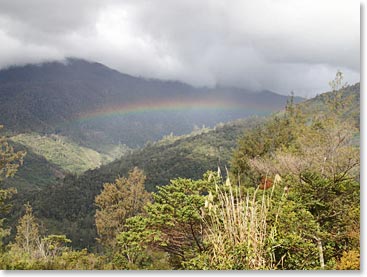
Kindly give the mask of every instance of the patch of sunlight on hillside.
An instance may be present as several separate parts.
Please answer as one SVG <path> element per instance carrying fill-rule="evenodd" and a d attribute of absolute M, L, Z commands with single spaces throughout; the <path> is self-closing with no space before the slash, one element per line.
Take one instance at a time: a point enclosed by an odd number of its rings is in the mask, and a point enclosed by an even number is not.
<path fill-rule="evenodd" d="M 12 141 L 22 144 L 30 149 L 37 154 L 44 156 L 49 161 L 59 166 L 65 170 L 74 173 L 81 173 L 87 170 L 99 167 L 102 163 L 103 158 L 101 154 L 92 149 L 80 146 L 65 137 L 53 134 L 49 135 L 41 135 L 34 133 L 29 133 L 27 134 L 20 134 L 11 138 Z"/>

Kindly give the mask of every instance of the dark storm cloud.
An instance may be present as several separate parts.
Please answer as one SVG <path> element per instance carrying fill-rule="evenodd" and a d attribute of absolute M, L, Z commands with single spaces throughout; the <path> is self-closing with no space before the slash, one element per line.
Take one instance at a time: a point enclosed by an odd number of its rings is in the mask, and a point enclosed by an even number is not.
<path fill-rule="evenodd" d="M 12 1 L 0 1 L 0 67 L 30 62 L 36 62 L 73 56 L 99 61 L 124 72 L 141 76 L 166 79 L 176 79 L 200 86 L 205 85 L 213 86 L 218 85 L 239 86 L 253 89 L 270 89 L 283 93 L 288 93 L 295 89 L 296 93 L 310 96 L 328 88 L 328 81 L 333 78 L 337 69 L 342 70 L 351 83 L 359 80 L 360 53 L 359 44 L 359 1 L 260 0 L 254 1 L 185 0 L 85 1 L 48 1 L 44 0 Z"/>

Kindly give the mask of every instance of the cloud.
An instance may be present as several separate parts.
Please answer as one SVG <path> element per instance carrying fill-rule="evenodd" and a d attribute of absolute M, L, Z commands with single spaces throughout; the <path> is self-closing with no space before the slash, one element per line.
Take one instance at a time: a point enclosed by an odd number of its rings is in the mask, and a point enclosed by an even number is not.
<path fill-rule="evenodd" d="M 293 90 L 298 94 L 311 96 L 328 88 L 328 81 L 333 78 L 337 69 L 342 70 L 350 83 L 359 81 L 360 71 L 359 1 L 347 0 L 333 0 L 314 1 L 304 0 L 259 0 L 255 1 L 237 0 L 228 1 L 220 0 L 154 0 L 135 0 L 119 1 L 115 0 L 63 1 L 30 0 L 26 1 L 0 1 L 0 67 L 5 67 L 10 65 L 64 58 L 68 56 L 78 57 L 98 61 L 123 72 L 144 77 L 179 80 L 198 86 L 213 86 L 217 85 L 236 86 L 258 90 L 268 89 L 287 94 Z"/>

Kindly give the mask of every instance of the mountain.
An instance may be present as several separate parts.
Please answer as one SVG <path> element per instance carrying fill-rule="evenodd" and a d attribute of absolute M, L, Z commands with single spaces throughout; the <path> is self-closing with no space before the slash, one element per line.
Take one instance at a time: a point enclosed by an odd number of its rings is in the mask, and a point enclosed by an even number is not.
<path fill-rule="evenodd" d="M 249 132 L 268 118 L 264 117 L 253 117 L 246 119 L 218 125 L 214 128 L 199 129 L 188 135 L 177 136 L 169 135 L 154 143 L 149 143 L 141 149 L 137 149 L 117 160 L 93 170 L 89 170 L 80 176 L 68 175 L 63 179 L 51 186 L 46 186 L 42 190 L 31 193 L 19 193 L 16 200 L 15 210 L 19 210 L 19 204 L 29 201 L 32 205 L 36 214 L 44 223 L 50 232 L 65 233 L 72 240 L 75 247 L 94 247 L 96 234 L 94 223 L 95 208 L 94 203 L 95 196 L 99 194 L 105 182 L 112 182 L 119 176 L 126 176 L 129 170 L 136 166 L 144 170 L 147 177 L 145 185 L 149 191 L 154 191 L 156 186 L 165 185 L 173 178 L 182 177 L 195 179 L 200 178 L 206 170 L 217 170 L 219 165 L 223 172 L 228 167 L 233 151 L 237 145 L 237 141 L 245 132 Z M 359 122 L 360 85 L 356 84 L 347 88 L 341 92 L 341 103 L 347 107 L 347 113 L 341 115 L 340 120 L 353 119 L 358 126 Z M 322 114 L 326 109 L 326 101 L 332 93 L 330 92 L 318 96 L 299 105 L 306 115 Z"/>
<path fill-rule="evenodd" d="M 12 177 L 4 179 L 1 183 L 1 187 L 15 187 L 20 192 L 27 193 L 31 191 L 38 191 L 54 183 L 59 182 L 69 173 L 59 166 L 49 161 L 43 156 L 34 152 L 29 148 L 21 144 L 10 141 L 10 143 L 16 151 L 26 151 L 26 155 L 24 158 L 22 166 L 19 167 L 17 173 Z"/>
<path fill-rule="evenodd" d="M 45 187 L 40 191 L 18 193 L 14 208 L 16 210 L 20 209 L 17 203 L 23 203 L 27 201 L 31 203 L 38 218 L 42 220 L 50 232 L 59 233 L 65 233 L 72 240 L 75 247 L 84 248 L 90 248 L 95 246 L 96 232 L 94 226 L 95 207 L 94 202 L 95 196 L 99 194 L 105 182 L 113 182 L 120 176 L 126 176 L 130 170 L 136 166 L 144 170 L 147 177 L 145 185 L 147 190 L 155 191 L 156 187 L 168 184 L 170 179 L 178 177 L 197 179 L 208 170 L 217 170 L 219 165 L 223 172 L 229 165 L 229 161 L 236 146 L 237 139 L 245 132 L 253 128 L 266 119 L 262 117 L 254 117 L 224 124 L 220 124 L 212 129 L 204 128 L 187 135 L 175 136 L 170 135 L 155 143 L 151 143 L 140 149 L 135 150 L 119 159 L 94 170 L 90 170 L 79 176 L 75 175 L 67 175 L 64 179 L 53 185 Z"/>
<path fill-rule="evenodd" d="M 148 141 L 155 141 L 172 132 L 176 135 L 188 134 L 197 126 L 213 126 L 218 123 L 254 115 L 265 115 L 277 110 L 284 106 L 288 97 L 267 91 L 255 92 L 233 88 L 196 88 L 180 82 L 153 80 L 130 76 L 109 68 L 101 64 L 77 59 L 66 59 L 65 62 L 52 62 L 5 69 L 0 71 L 0 114 L 1 122 L 12 135 L 32 132 L 44 135 L 55 134 L 69 138 L 78 144 L 106 154 L 116 145 L 125 144 L 129 147 L 141 147 Z M 295 101 L 302 101 L 300 97 Z"/>
<path fill-rule="evenodd" d="M 360 129 L 360 83 L 353 84 L 355 85 L 350 85 L 339 91 L 332 97 L 336 97 L 338 104 L 343 106 L 344 110 L 343 114 L 339 115 L 340 120 L 349 120 L 355 123 L 357 128 Z M 313 98 L 303 102 L 301 106 L 304 113 L 308 114 L 321 113 L 325 112 L 325 102 L 329 99 L 333 92 L 328 92 L 318 95 Z"/>
<path fill-rule="evenodd" d="M 20 190 L 28 190 L 39 189 L 57 183 L 58 179 L 62 179 L 68 174 L 80 174 L 90 169 L 93 169 L 119 158 L 131 150 L 124 145 L 117 145 L 104 151 L 108 154 L 98 152 L 92 149 L 81 146 L 66 137 L 54 134 L 42 135 L 35 133 L 25 133 L 10 137 L 9 140 L 13 147 L 18 151 L 22 150 L 26 152 L 23 163 L 16 175 L 11 178 L 7 178 L 2 181 L 1 185 L 5 187 L 14 187 Z"/>

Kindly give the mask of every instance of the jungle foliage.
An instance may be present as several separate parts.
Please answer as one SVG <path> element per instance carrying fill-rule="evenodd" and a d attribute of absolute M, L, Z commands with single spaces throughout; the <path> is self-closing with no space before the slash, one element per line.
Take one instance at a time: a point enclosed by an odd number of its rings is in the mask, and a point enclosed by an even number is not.
<path fill-rule="evenodd" d="M 229 163 L 218 159 L 219 146 L 226 143 L 234 145 L 218 132 L 204 131 L 197 135 L 178 138 L 171 136 L 160 142 L 154 143 L 127 158 L 102 169 L 109 178 L 97 177 L 101 170 L 89 171 L 88 175 L 67 177 L 64 184 L 40 192 L 41 197 L 32 196 L 20 211 L 13 238 L 5 239 L 10 233 L 9 227 L 4 227 L 11 196 L 16 192 L 11 189 L 0 189 L 1 226 L 0 232 L 3 243 L 0 252 L 0 264 L 2 269 L 178 269 L 233 270 L 360 269 L 360 171 L 359 122 L 355 113 L 359 99 L 359 85 L 345 87 L 342 82 L 342 74 L 338 72 L 335 80 L 331 83 L 332 91 L 313 100 L 319 105 L 322 101 L 322 109 L 317 111 L 310 104 L 296 105 L 290 100 L 284 110 L 246 130 L 240 137 L 236 148 L 223 147 L 232 157 Z M 4 178 L 15 173 L 24 154 L 9 147 L 6 138 L 2 138 L 0 172 Z M 212 155 L 215 163 L 206 164 L 209 171 L 198 170 L 200 156 Z M 92 237 L 95 241 L 89 240 L 85 249 L 79 239 Z M 170 168 L 178 174 L 167 180 L 169 173 L 163 173 Z M 61 225 L 67 225 L 74 232 L 63 233 Z M 222 126 L 218 130 L 231 130 Z M 149 156 L 150 150 L 157 156 Z M 138 164 L 138 156 L 144 161 Z M 120 176 L 113 175 L 112 172 L 119 172 Z M 214 141 L 222 138 L 221 144 Z M 45 224 L 47 218 L 53 221 Z M 95 223 L 96 229 L 89 228 Z M 153 189 L 150 184 L 158 185 Z M 45 225 L 54 227 L 45 229 Z"/>

